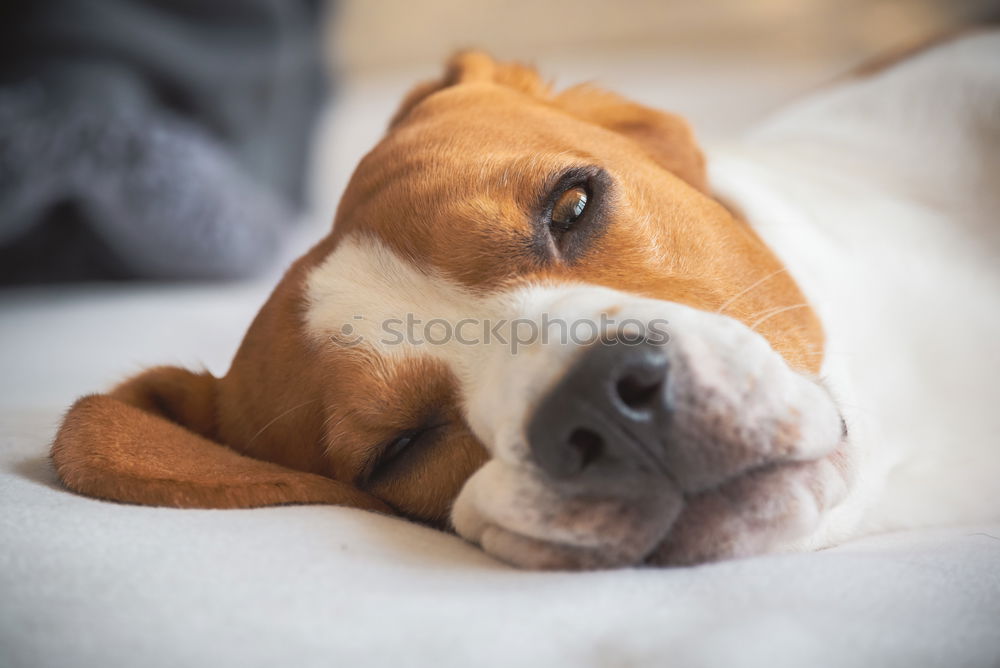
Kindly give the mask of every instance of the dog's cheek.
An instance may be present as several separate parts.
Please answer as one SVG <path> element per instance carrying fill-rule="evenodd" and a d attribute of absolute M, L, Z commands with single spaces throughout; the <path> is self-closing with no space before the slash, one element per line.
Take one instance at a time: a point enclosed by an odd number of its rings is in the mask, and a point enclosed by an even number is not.
<path fill-rule="evenodd" d="M 842 435 L 840 415 L 826 391 L 814 381 L 790 369 L 765 341 L 739 327 L 733 332 L 715 332 L 719 340 L 680 335 L 671 344 L 671 401 L 675 410 L 666 442 L 668 465 L 673 476 L 689 495 L 716 487 L 724 481 L 767 464 L 814 460 L 827 455 L 837 447 Z"/>

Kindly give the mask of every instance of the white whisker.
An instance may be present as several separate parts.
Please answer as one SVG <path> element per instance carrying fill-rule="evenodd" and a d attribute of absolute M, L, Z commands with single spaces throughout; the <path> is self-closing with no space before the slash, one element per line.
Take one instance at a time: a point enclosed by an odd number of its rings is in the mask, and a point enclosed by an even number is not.
<path fill-rule="evenodd" d="M 809 307 L 809 304 L 805 303 L 794 304 L 794 305 L 776 308 L 765 312 L 765 314 L 753 323 L 750 327 L 750 331 L 755 331 L 758 326 L 767 320 L 782 313 L 796 309 Z"/>
<path fill-rule="evenodd" d="M 312 399 L 292 407 L 281 413 L 264 425 L 250 440 L 247 444 L 247 448 L 268 428 L 283 417 L 296 410 L 304 406 L 317 401 L 317 399 Z"/>
<path fill-rule="evenodd" d="M 748 293 L 770 279 L 786 271 L 786 268 L 781 268 L 756 281 L 728 300 L 717 309 L 716 313 L 722 313 L 731 305 Z"/>

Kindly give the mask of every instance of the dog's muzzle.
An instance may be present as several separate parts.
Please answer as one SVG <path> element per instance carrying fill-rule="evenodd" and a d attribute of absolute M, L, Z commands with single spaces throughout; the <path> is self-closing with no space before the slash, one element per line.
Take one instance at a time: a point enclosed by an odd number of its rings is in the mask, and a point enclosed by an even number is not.
<path fill-rule="evenodd" d="M 499 349 L 484 352 L 486 364 L 463 376 L 474 380 L 467 407 L 471 426 L 493 457 L 467 481 L 452 510 L 452 521 L 458 533 L 502 559 L 522 566 L 544 568 L 595 568 L 644 562 L 678 564 L 754 554 L 806 543 L 820 525 L 822 514 L 842 499 L 846 483 L 839 453 L 845 440 L 840 413 L 829 393 L 817 380 L 792 369 L 764 338 L 736 320 L 673 303 L 635 298 L 595 287 L 539 295 L 535 308 L 521 315 L 542 322 L 538 313 L 556 314 L 566 321 L 599 320 L 600 308 L 615 308 L 639 323 L 670 322 L 669 340 L 657 344 L 649 337 L 630 340 L 622 329 L 610 327 L 589 343 L 532 345 L 515 354 Z"/>

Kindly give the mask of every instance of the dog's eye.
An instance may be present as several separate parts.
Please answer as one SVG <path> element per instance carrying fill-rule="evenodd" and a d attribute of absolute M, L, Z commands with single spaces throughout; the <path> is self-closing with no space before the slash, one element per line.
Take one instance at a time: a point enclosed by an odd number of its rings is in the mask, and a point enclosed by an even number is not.
<path fill-rule="evenodd" d="M 550 218 L 553 231 L 560 232 L 565 231 L 583 215 L 586 209 L 588 201 L 588 191 L 582 186 L 575 186 L 562 193 L 554 203 Z"/>
<path fill-rule="evenodd" d="M 444 424 L 435 424 L 429 426 L 404 431 L 397 434 L 394 438 L 383 445 L 378 453 L 377 458 L 366 477 L 370 478 L 381 474 L 417 445 L 423 445 L 426 440 Z"/>
<path fill-rule="evenodd" d="M 378 466 L 382 466 L 394 460 L 414 444 L 420 437 L 423 432 L 410 430 L 399 435 L 386 446 L 379 458 Z"/>
<path fill-rule="evenodd" d="M 598 166 L 578 166 L 567 169 L 546 185 L 543 198 L 538 203 L 532 225 L 533 234 L 530 239 L 532 249 L 543 262 L 573 264 L 592 247 L 592 243 L 607 228 L 614 210 L 615 200 L 611 176 Z"/>

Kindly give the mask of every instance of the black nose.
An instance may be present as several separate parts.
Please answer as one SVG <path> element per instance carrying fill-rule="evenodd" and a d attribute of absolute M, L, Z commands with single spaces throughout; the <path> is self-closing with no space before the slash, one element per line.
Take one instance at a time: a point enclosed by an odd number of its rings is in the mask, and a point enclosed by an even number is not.
<path fill-rule="evenodd" d="M 544 396 L 528 423 L 527 436 L 537 464 L 551 477 L 563 479 L 584 475 L 606 476 L 617 470 L 665 472 L 663 436 L 667 431 L 671 412 L 668 399 L 668 359 L 662 347 L 644 341 L 639 343 L 617 342 L 598 343 L 590 347 L 553 389 Z"/>

